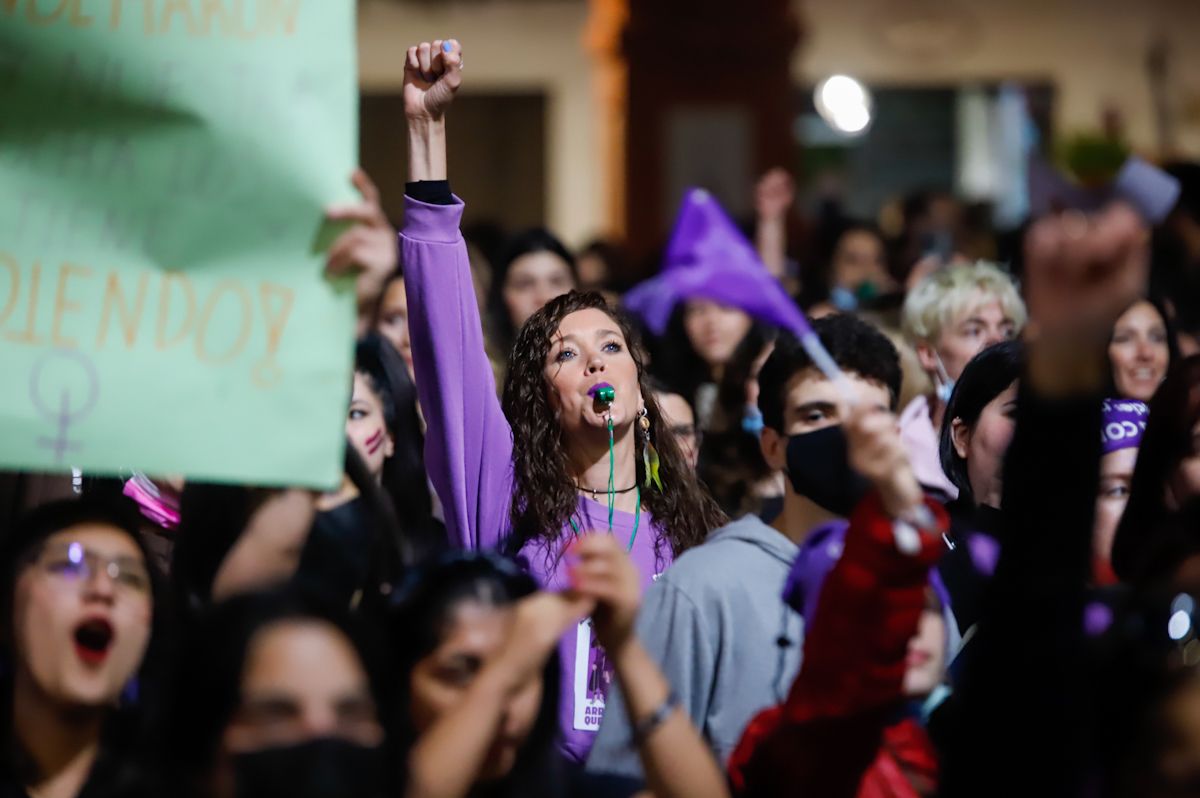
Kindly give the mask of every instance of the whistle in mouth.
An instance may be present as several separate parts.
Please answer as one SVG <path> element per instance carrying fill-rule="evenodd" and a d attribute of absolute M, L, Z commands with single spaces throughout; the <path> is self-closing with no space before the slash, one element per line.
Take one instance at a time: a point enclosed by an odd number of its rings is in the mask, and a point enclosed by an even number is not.
<path fill-rule="evenodd" d="M 588 393 L 592 396 L 594 400 L 606 406 L 611 406 L 615 399 L 615 389 L 610 384 L 604 383 L 598 383 L 590 388 Z"/>

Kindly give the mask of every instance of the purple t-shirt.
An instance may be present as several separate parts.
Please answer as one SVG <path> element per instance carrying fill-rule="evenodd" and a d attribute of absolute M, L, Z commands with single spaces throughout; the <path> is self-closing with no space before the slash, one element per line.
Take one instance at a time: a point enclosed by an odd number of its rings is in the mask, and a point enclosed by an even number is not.
<path fill-rule="evenodd" d="M 448 536 L 464 548 L 495 548 L 508 533 L 513 484 L 512 431 L 498 401 L 491 366 L 487 359 L 465 243 L 459 231 L 464 205 L 458 198 L 453 205 L 428 204 L 406 197 L 405 223 L 401 241 L 415 379 L 427 426 L 425 453 L 427 470 L 444 508 Z M 571 761 L 585 760 L 602 717 L 605 694 L 613 676 L 601 649 L 597 646 L 588 620 L 559 641 L 562 673 L 560 707 L 561 749 Z M 671 552 L 647 512 L 642 512 L 630 554 L 646 588 L 671 563 Z M 559 567 L 562 547 L 575 534 L 568 524 L 549 548 L 540 540 L 526 543 L 519 555 L 543 587 L 554 590 L 567 586 L 565 569 Z M 582 531 L 608 531 L 607 507 L 581 496 L 578 517 Z M 628 543 L 634 530 L 634 514 L 616 512 L 612 531 L 622 543 Z"/>

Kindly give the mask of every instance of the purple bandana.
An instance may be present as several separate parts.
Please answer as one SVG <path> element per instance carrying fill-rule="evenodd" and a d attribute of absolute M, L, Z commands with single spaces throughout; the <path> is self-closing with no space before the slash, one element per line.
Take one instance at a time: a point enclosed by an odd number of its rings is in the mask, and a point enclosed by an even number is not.
<path fill-rule="evenodd" d="M 1149 410 L 1147 405 L 1140 401 L 1125 399 L 1105 399 L 1103 405 L 1103 419 L 1101 435 L 1103 455 L 1127 448 L 1138 448 L 1145 430 Z"/>
<path fill-rule="evenodd" d="M 679 302 L 691 299 L 706 299 L 744 311 L 751 316 L 784 329 L 801 338 L 812 332 L 807 320 L 777 280 L 766 270 L 754 249 L 708 192 L 702 189 L 691 189 L 686 194 L 659 274 L 633 288 L 623 299 L 624 307 L 641 317 L 655 334 L 660 335 L 665 331 L 671 314 Z"/>

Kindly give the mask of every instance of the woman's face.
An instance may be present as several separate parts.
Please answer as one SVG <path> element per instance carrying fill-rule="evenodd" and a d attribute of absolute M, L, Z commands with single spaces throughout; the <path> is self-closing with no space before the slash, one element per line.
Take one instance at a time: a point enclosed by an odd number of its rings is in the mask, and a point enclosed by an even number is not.
<path fill-rule="evenodd" d="M 660 412 L 666 425 L 675 439 L 687 463 L 694 469 L 698 465 L 699 449 L 699 436 L 692 408 L 681 395 L 673 393 L 657 393 L 655 397 Z"/>
<path fill-rule="evenodd" d="M 316 494 L 302 489 L 284 489 L 273 492 L 252 515 L 243 532 L 226 556 L 214 577 L 211 594 L 215 602 L 236 594 L 267 588 L 285 582 L 293 576 L 298 568 L 302 551 L 316 514 Z"/>
<path fill-rule="evenodd" d="M 382 299 L 377 327 L 377 332 L 390 342 L 405 362 L 411 375 L 413 371 L 412 354 L 408 326 L 408 306 L 405 286 L 403 278 L 393 279 L 388 285 Z"/>
<path fill-rule="evenodd" d="M 276 622 L 259 630 L 251 640 L 242 672 L 240 704 L 222 736 L 222 748 L 226 755 L 296 745 L 318 738 L 337 737 L 369 748 L 382 744 L 384 734 L 365 669 L 354 647 L 340 630 L 324 620 L 296 619 Z"/>
<path fill-rule="evenodd" d="M 394 441 L 387 427 L 381 397 L 372 389 L 370 380 L 360 372 L 355 372 L 351 397 L 345 429 L 346 435 L 377 481 L 381 479 L 385 462 L 394 452 Z"/>
<path fill-rule="evenodd" d="M 955 418 L 952 423 L 952 439 L 957 454 L 966 460 L 968 477 L 976 504 L 999 508 L 1002 494 L 1002 471 L 1003 461 L 1013 435 L 1016 406 L 1017 382 L 1015 382 L 986 405 L 973 428 L 968 428 L 961 419 Z"/>
<path fill-rule="evenodd" d="M 637 367 L 620 327 L 608 314 L 598 309 L 588 308 L 565 315 L 553 338 L 544 369 L 550 403 L 567 438 L 591 430 L 606 430 L 609 414 L 615 427 L 632 423 L 642 407 Z M 588 393 L 592 386 L 608 382 L 615 390 L 615 400 L 610 408 L 603 407 Z"/>
<path fill-rule="evenodd" d="M 1137 447 L 1129 447 L 1105 454 L 1101 457 L 1099 487 L 1095 510 L 1093 541 L 1093 558 L 1103 563 L 1111 563 L 1111 551 L 1117 528 L 1129 499 L 1131 484 L 1138 451 Z"/>
<path fill-rule="evenodd" d="M 520 256 L 511 263 L 504 283 L 502 295 L 514 329 L 519 330 L 527 319 L 551 300 L 571 290 L 575 285 L 569 265 L 558 256 L 548 251 L 538 251 Z"/>
<path fill-rule="evenodd" d="M 35 558 L 19 571 L 15 585 L 13 615 L 16 690 L 33 690 L 62 708 L 97 708 L 113 705 L 140 665 L 150 639 L 153 600 L 148 566 L 137 544 L 122 530 L 104 523 L 83 523 L 67 528 L 48 537 Z"/>
<path fill-rule="evenodd" d="M 1169 359 L 1169 351 L 1166 326 L 1154 305 L 1145 300 L 1134 305 L 1118 318 L 1108 350 L 1115 386 L 1121 396 L 1146 402 L 1150 400 L 1166 375 Z"/>
<path fill-rule="evenodd" d="M 890 285 L 892 281 L 887 269 L 883 242 L 879 237 L 865 230 L 852 230 L 841 237 L 835 249 L 832 265 L 833 285 L 853 291 L 865 283 L 871 283 L 880 288 Z"/>
<path fill-rule="evenodd" d="M 945 619 L 939 610 L 927 607 L 921 614 L 917 632 L 908 642 L 905 671 L 902 688 L 905 695 L 911 697 L 919 697 L 928 696 L 943 680 L 945 670 L 947 641 Z"/>
<path fill-rule="evenodd" d="M 684 314 L 684 330 L 693 349 L 713 371 L 721 369 L 730 361 L 738 345 L 750 330 L 752 322 L 749 316 L 742 311 L 707 300 L 691 300 L 686 304 Z"/>
<path fill-rule="evenodd" d="M 439 645 L 415 665 L 410 680 L 412 721 L 417 732 L 422 733 L 446 713 L 460 705 L 477 674 L 498 655 L 510 631 L 513 615 L 511 608 L 489 606 L 468 599 L 459 604 Z M 542 700 L 543 683 L 540 674 L 510 698 L 480 774 L 481 781 L 490 781 L 502 778 L 512 770 L 520 750 L 534 728 Z"/>

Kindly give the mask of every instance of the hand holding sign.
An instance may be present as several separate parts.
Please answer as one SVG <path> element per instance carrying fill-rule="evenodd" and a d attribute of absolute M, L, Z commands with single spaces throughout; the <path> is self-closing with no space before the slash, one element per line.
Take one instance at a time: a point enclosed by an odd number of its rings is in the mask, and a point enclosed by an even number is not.
<path fill-rule="evenodd" d="M 350 221 L 356 223 L 339 236 L 330 247 L 326 263 L 326 273 L 332 276 L 356 273 L 356 295 L 361 322 L 377 300 L 389 276 L 396 270 L 398 263 L 398 241 L 396 232 L 383 212 L 377 187 L 362 169 L 357 169 L 352 176 L 352 181 L 364 200 L 358 203 L 331 206 L 326 209 L 326 217 L 333 221 Z"/>

